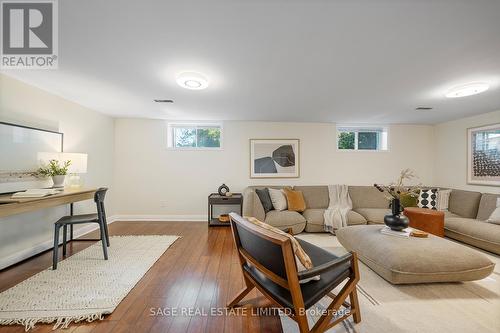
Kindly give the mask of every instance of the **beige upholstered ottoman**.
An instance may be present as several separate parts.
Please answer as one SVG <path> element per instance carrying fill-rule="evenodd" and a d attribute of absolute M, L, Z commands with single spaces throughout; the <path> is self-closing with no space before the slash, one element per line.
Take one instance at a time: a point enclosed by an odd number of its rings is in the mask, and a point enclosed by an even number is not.
<path fill-rule="evenodd" d="M 471 281 L 485 278 L 492 273 L 495 264 L 480 252 L 442 238 L 431 235 L 427 238 L 416 238 L 412 237 L 406 238 L 381 234 L 380 230 L 384 226 L 376 225 L 368 225 L 366 226 L 352 226 L 340 229 L 336 233 L 339 241 L 345 248 L 358 254 L 360 260 L 385 279 L 394 284 Z"/>

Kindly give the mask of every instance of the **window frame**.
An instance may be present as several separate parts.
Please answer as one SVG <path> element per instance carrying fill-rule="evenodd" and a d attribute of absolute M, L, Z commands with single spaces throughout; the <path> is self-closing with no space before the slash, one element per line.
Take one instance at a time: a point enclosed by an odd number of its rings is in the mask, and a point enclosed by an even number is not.
<path fill-rule="evenodd" d="M 186 151 L 194 151 L 213 150 L 211 151 L 223 150 L 223 144 L 224 140 L 223 131 L 224 133 L 223 123 L 215 122 L 167 122 L 167 150 Z M 220 129 L 220 146 L 218 147 L 176 147 L 175 142 L 175 128 L 191 128 L 196 130 L 196 136 L 197 134 L 197 130 L 200 129 L 215 128 L 213 127 Z M 196 142 L 197 144 L 197 137 Z"/>
<path fill-rule="evenodd" d="M 356 125 L 348 124 L 336 124 L 335 139 L 335 147 L 336 151 L 343 152 L 355 152 L 382 153 L 386 153 L 390 151 L 390 130 L 389 126 L 385 125 L 361 124 L 354 124 Z M 370 128 L 375 132 L 379 132 L 386 133 L 387 137 L 387 145 L 386 149 L 379 149 L 381 148 L 373 149 L 358 149 L 358 132 L 369 132 Z M 348 132 L 348 129 L 351 129 L 355 134 L 355 149 L 343 149 L 339 148 L 339 134 L 342 132 Z"/>

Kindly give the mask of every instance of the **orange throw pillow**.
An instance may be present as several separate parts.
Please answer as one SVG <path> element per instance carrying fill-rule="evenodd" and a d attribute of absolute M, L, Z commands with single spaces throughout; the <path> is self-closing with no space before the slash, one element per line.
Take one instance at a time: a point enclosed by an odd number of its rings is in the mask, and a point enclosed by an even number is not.
<path fill-rule="evenodd" d="M 286 188 L 284 188 L 283 191 L 287 199 L 288 209 L 288 210 L 292 211 L 301 212 L 305 211 L 306 207 L 306 204 L 303 195 L 302 191 L 297 191 Z"/>

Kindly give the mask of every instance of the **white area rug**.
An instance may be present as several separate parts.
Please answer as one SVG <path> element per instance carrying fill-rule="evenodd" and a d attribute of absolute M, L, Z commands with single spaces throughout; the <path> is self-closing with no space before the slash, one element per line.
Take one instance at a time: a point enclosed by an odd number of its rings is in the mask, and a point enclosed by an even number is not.
<path fill-rule="evenodd" d="M 460 283 L 422 284 L 394 286 L 383 279 L 360 261 L 360 274 L 361 278 L 358 284 L 358 295 L 361 312 L 361 323 L 355 324 L 351 318 L 326 332 L 331 333 L 370 333 L 413 332 L 424 333 L 428 332 L 451 333 L 487 333 L 500 332 L 500 257 L 484 252 L 496 265 L 494 272 L 488 277 L 479 281 Z M 334 236 L 327 234 L 303 234 L 298 237 L 316 245 L 320 246 L 336 254 L 346 253 L 343 248 Z M 281 320 L 284 333 L 293 333 L 298 332 L 298 325 L 286 316 L 282 316 Z M 325 298 L 316 306 L 320 309 L 331 302 L 330 298 Z M 310 329 L 319 317 L 308 315 Z M 317 315 L 321 311 L 314 311 Z"/>
<path fill-rule="evenodd" d="M 56 271 L 50 268 L 35 275 L 0 294 L 0 325 L 6 325 L 17 324 L 24 325 L 26 330 L 33 328 L 36 323 L 55 323 L 54 328 L 67 328 L 71 322 L 102 320 L 103 315 L 112 313 L 121 301 L 159 258 L 179 237 L 175 236 L 158 236 L 125 236 L 111 237 L 108 250 L 109 260 L 104 260 L 101 243 L 99 242 L 76 254 L 60 262 Z"/>

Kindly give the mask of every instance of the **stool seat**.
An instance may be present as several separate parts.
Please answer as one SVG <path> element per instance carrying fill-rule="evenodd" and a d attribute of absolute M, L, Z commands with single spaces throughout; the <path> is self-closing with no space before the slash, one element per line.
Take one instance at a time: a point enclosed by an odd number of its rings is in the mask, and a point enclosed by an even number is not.
<path fill-rule="evenodd" d="M 79 223 L 98 222 L 98 214 L 81 214 L 83 215 L 65 216 L 59 219 L 56 223 L 70 223 L 75 224 Z"/>

